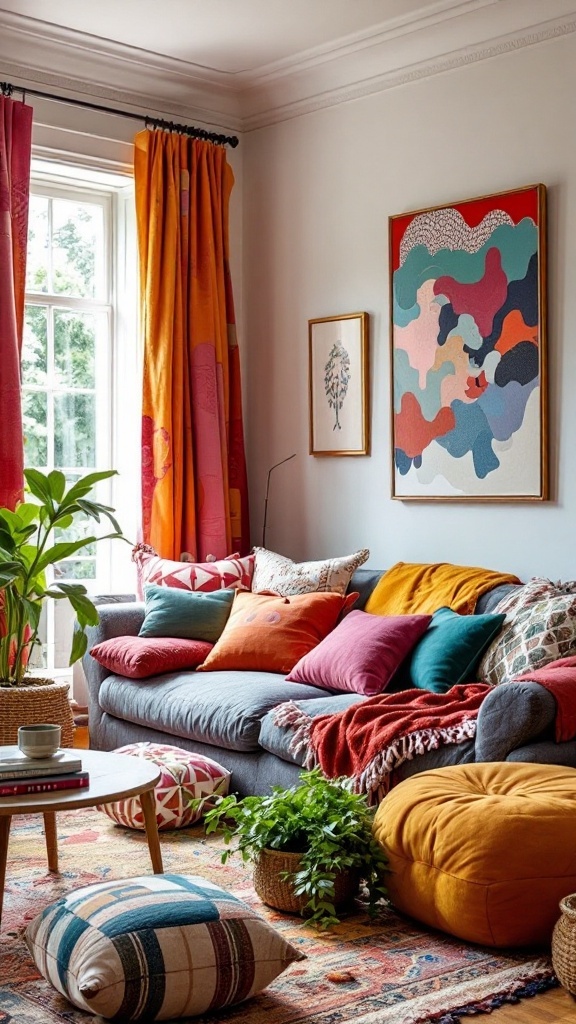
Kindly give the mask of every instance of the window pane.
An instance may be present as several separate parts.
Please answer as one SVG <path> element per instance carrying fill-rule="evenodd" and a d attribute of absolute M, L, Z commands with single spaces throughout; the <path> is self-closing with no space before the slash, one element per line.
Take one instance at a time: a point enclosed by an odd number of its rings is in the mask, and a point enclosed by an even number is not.
<path fill-rule="evenodd" d="M 47 396 L 45 392 L 38 392 L 22 391 L 22 405 L 24 444 L 24 454 L 25 466 L 29 468 L 40 468 L 47 467 L 48 461 L 47 426 Z"/>
<path fill-rule="evenodd" d="M 95 298 L 103 298 L 105 294 L 104 253 L 104 220 L 102 207 L 87 203 L 78 203 L 54 198 L 53 203 L 52 253 L 53 261 L 53 291 L 57 294 Z"/>
<path fill-rule="evenodd" d="M 94 314 L 68 311 L 54 309 L 54 356 L 57 386 L 87 388 L 95 388 L 95 356 L 97 327 L 101 324 L 102 318 Z"/>
<path fill-rule="evenodd" d="M 25 386 L 33 385 L 46 386 L 47 362 L 47 324 L 48 312 L 46 306 L 27 305 L 25 309 L 25 318 L 22 357 L 22 378 Z"/>
<path fill-rule="evenodd" d="M 93 395 L 68 393 L 54 395 L 54 427 L 55 467 L 91 467 L 96 463 L 95 444 L 95 399 Z"/>
<path fill-rule="evenodd" d="M 96 565 L 95 560 L 85 559 L 71 559 L 58 564 L 56 574 L 56 581 L 63 580 L 71 580 L 92 579 L 96 579 Z"/>
<path fill-rule="evenodd" d="M 49 239 L 48 218 L 49 198 L 42 196 L 31 195 L 29 209 L 27 262 L 26 269 L 26 289 L 35 292 L 48 292 L 48 269 Z"/>
<path fill-rule="evenodd" d="M 77 514 L 72 525 L 65 529 L 57 528 L 54 531 L 54 539 L 56 543 L 65 542 L 74 542 L 93 535 L 98 529 L 98 524 L 90 516 L 83 514 Z M 78 550 L 77 557 L 96 556 L 96 544 L 92 543 Z"/>

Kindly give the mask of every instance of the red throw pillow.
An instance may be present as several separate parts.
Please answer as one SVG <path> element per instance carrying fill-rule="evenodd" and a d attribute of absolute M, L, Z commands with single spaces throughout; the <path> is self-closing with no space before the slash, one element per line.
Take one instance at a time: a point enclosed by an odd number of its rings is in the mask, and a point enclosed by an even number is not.
<path fill-rule="evenodd" d="M 160 674 L 186 669 L 193 669 L 203 662 L 210 652 L 213 645 L 205 641 L 160 637 L 151 638 L 128 636 L 121 636 L 104 641 L 94 646 L 90 651 L 91 656 L 112 673 L 132 679 L 141 679 Z"/>

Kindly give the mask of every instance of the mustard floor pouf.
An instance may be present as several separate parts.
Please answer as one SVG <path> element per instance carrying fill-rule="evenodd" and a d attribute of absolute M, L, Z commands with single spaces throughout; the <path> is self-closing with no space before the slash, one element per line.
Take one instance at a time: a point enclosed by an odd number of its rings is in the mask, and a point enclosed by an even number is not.
<path fill-rule="evenodd" d="M 451 766 L 414 775 L 391 790 L 377 809 L 373 832 L 388 854 L 390 871 L 386 883 L 392 903 L 401 911 L 430 926 L 475 943 L 498 947 L 548 944 L 559 915 L 559 900 L 576 889 L 576 769 L 547 765 L 499 762 Z"/>

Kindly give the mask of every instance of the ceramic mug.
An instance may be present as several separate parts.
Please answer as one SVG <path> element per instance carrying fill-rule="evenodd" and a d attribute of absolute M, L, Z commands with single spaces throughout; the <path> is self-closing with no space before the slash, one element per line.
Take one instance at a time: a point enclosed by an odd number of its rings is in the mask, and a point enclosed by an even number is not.
<path fill-rule="evenodd" d="M 44 758 L 49 757 L 56 753 L 59 748 L 61 740 L 61 726 L 56 724 L 33 724 L 20 726 L 18 730 L 18 747 L 25 756 L 32 758 Z"/>

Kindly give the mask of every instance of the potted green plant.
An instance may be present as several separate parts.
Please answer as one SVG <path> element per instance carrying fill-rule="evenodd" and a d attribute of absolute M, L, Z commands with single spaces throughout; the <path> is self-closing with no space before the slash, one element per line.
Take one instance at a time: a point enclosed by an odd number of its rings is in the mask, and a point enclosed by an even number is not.
<path fill-rule="evenodd" d="M 67 489 L 65 475 L 57 469 L 45 474 L 35 469 L 26 469 L 26 486 L 32 500 L 21 502 L 14 511 L 0 507 L 0 743 L 13 743 L 18 725 L 38 718 L 30 709 L 17 712 L 20 721 L 12 722 L 14 700 L 8 701 L 1 699 L 10 691 L 29 690 L 31 686 L 40 686 L 46 698 L 45 686 L 52 682 L 44 679 L 33 680 L 25 675 L 31 650 L 37 642 L 43 604 L 48 599 L 69 601 L 75 612 L 78 626 L 73 635 L 70 665 L 83 656 L 87 646 L 85 627 L 98 623 L 98 612 L 82 583 L 47 579 L 58 565 L 86 546 L 107 538 L 124 538 L 111 508 L 88 498 L 97 483 L 116 474 L 114 470 L 90 473 L 76 481 Z M 112 532 L 98 536 L 87 533 L 79 540 L 67 540 L 65 534 L 75 522 L 83 529 L 87 519 L 99 524 L 104 517 L 112 525 Z"/>
<path fill-rule="evenodd" d="M 222 827 L 225 844 L 235 844 L 222 852 L 222 863 L 235 851 L 254 864 L 254 887 L 264 902 L 281 910 L 297 911 L 318 928 L 328 928 L 339 922 L 338 909 L 354 898 L 360 882 L 364 882 L 368 896 L 368 913 L 375 915 L 379 901 L 386 895 L 384 876 L 387 865 L 385 854 L 372 833 L 373 814 L 364 795 L 352 791 L 350 780 L 343 778 L 327 779 L 318 768 L 301 774 L 301 785 L 287 789 L 273 787 L 270 795 L 238 798 L 234 795 L 215 798 L 214 805 L 204 815 L 205 831 L 211 833 Z"/>

